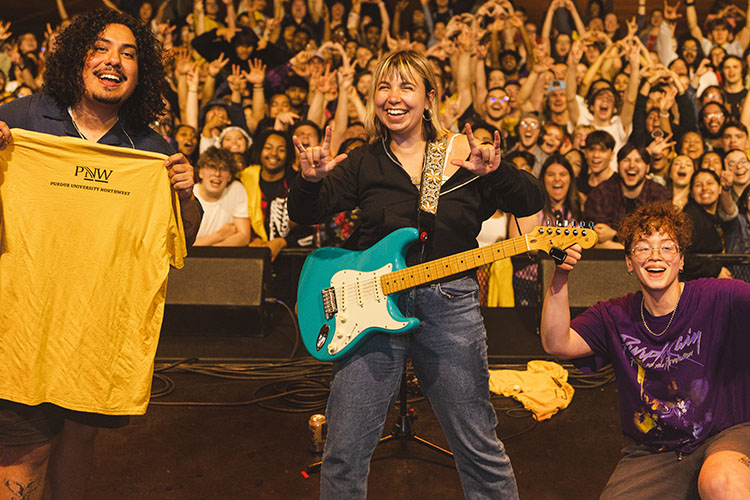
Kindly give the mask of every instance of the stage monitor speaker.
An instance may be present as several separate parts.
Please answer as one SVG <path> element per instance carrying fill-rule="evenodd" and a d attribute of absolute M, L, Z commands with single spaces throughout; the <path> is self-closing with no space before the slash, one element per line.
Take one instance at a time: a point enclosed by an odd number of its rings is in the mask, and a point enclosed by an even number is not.
<path fill-rule="evenodd" d="M 193 247 L 185 259 L 185 264 L 182 269 L 170 268 L 167 289 L 167 304 L 183 305 L 262 307 L 264 298 L 263 287 L 270 277 L 271 249 L 264 247 Z"/>
<path fill-rule="evenodd" d="M 571 308 L 587 308 L 598 302 L 622 296 L 636 291 L 640 288 L 637 279 L 633 276 L 627 273 L 623 250 L 599 249 L 590 249 L 583 252 L 583 256 L 569 276 L 568 290 L 569 296 L 569 303 Z M 540 287 L 540 303 L 543 302 L 555 265 L 554 261 L 545 254 L 540 254 L 540 262 L 538 275 Z"/>
<path fill-rule="evenodd" d="M 166 299 L 168 305 L 196 305 L 250 307 L 262 307 L 264 300 L 264 287 L 270 278 L 270 249 L 266 247 L 192 247 L 182 269 L 172 268 L 169 274 Z"/>
<path fill-rule="evenodd" d="M 184 263 L 183 269 L 170 269 L 167 289 L 165 315 L 162 331 L 174 335 L 202 335 L 209 332 L 213 335 L 265 336 L 267 332 L 265 326 L 265 290 L 271 278 L 270 249 L 265 247 L 192 247 Z"/>

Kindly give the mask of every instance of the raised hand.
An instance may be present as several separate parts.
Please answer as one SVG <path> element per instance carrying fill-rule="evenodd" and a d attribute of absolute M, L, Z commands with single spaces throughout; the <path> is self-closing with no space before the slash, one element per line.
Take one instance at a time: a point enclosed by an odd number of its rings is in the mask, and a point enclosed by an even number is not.
<path fill-rule="evenodd" d="M 243 72 L 243 75 L 247 82 L 253 85 L 261 85 L 264 83 L 266 71 L 266 65 L 262 63 L 261 59 L 253 59 L 249 65 L 249 72 Z"/>
<path fill-rule="evenodd" d="M 711 60 L 708 58 L 703 58 L 699 64 L 697 70 L 696 68 L 695 74 L 697 77 L 701 77 L 708 72 L 711 68 Z"/>
<path fill-rule="evenodd" d="M 452 164 L 466 169 L 478 176 L 483 176 L 492 172 L 498 168 L 500 164 L 502 156 L 502 144 L 499 132 L 494 132 L 494 145 L 480 144 L 476 141 L 470 126 L 467 122 L 465 129 L 466 136 L 470 147 L 471 153 L 468 161 L 460 159 L 452 159 Z"/>
<path fill-rule="evenodd" d="M 313 55 L 311 51 L 304 50 L 297 53 L 290 61 L 293 70 L 296 74 L 300 76 L 305 77 L 311 76 L 311 66 L 312 65 L 308 64 Z"/>
<path fill-rule="evenodd" d="M 669 22 L 675 22 L 682 17 L 682 14 L 678 12 L 678 10 L 681 4 L 681 1 L 678 1 L 674 6 L 670 6 L 666 0 L 664 0 L 664 7 L 663 11 L 664 19 Z"/>
<path fill-rule="evenodd" d="M 222 51 L 217 59 L 215 59 L 208 64 L 208 75 L 212 77 L 216 77 L 223 67 L 228 64 L 229 60 Z"/>
<path fill-rule="evenodd" d="M 333 90 L 336 86 L 336 70 L 331 71 L 330 64 L 327 64 L 322 74 L 317 77 L 317 83 L 316 90 L 321 93 L 325 94 Z"/>
<path fill-rule="evenodd" d="M 300 142 L 296 135 L 292 138 L 293 142 L 299 153 L 300 157 L 300 170 L 303 178 L 311 182 L 318 182 L 325 178 L 331 170 L 332 170 L 346 158 L 347 154 L 341 154 L 331 160 L 330 146 L 331 142 L 331 127 L 327 126 L 325 132 L 323 141 L 321 145 L 307 148 Z"/>
<path fill-rule="evenodd" d="M 675 146 L 676 142 L 669 140 L 672 138 L 672 134 L 670 134 L 665 137 L 659 137 L 653 140 L 646 148 L 649 153 L 652 157 L 656 157 L 660 158 L 664 155 L 671 149 Z"/>
<path fill-rule="evenodd" d="M 733 186 L 734 180 L 734 176 L 733 172 L 729 169 L 723 169 L 721 173 L 720 180 L 720 184 L 723 189 L 723 192 L 729 192 Z"/>
<path fill-rule="evenodd" d="M 2 42 L 12 36 L 12 32 L 10 30 L 11 24 L 9 20 L 8 22 L 3 24 L 4 23 L 0 22 L 0 42 Z"/>
<path fill-rule="evenodd" d="M 585 49 L 584 45 L 580 39 L 574 42 L 571 47 L 570 51 L 568 55 L 568 65 L 577 65 L 581 60 Z"/>
<path fill-rule="evenodd" d="M 232 28 L 226 27 L 224 28 L 219 28 L 215 31 L 217 35 L 223 37 L 226 41 L 230 43 L 236 34 L 241 29 L 237 28 Z"/>
<path fill-rule="evenodd" d="M 279 112 L 276 116 L 274 124 L 274 129 L 277 130 L 286 131 L 295 121 L 300 119 L 300 115 L 299 115 L 293 111 L 282 111 L 284 112 Z"/>
<path fill-rule="evenodd" d="M 186 79 L 188 88 L 188 92 L 189 91 L 197 93 L 199 91 L 200 83 L 200 71 L 197 63 L 192 63 L 190 67 L 186 74 Z"/>
<path fill-rule="evenodd" d="M 635 35 L 638 30 L 638 25 L 635 17 L 630 18 L 632 19 L 626 21 L 627 25 L 628 33 L 628 37 L 636 36 Z"/>
<path fill-rule="evenodd" d="M 179 76 L 180 75 L 185 75 L 190 71 L 192 66 L 191 61 L 191 57 L 190 50 L 186 48 L 179 47 L 175 49 L 175 74 Z"/>
<path fill-rule="evenodd" d="M 232 65 L 232 70 L 231 74 L 227 78 L 227 82 L 232 93 L 241 94 L 245 89 L 246 85 L 246 81 L 243 77 L 239 65 Z"/>

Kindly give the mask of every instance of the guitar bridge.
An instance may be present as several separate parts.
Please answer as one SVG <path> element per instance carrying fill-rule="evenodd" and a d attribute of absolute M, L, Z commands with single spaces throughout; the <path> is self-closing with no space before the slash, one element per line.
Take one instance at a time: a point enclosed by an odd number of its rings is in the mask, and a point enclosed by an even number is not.
<path fill-rule="evenodd" d="M 338 310 L 336 299 L 335 288 L 331 287 L 321 291 L 323 303 L 324 311 L 327 321 L 334 317 Z"/>

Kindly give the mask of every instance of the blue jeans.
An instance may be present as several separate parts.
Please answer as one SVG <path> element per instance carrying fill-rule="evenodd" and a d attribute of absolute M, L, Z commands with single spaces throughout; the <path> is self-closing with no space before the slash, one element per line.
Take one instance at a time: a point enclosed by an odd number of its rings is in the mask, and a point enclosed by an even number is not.
<path fill-rule="evenodd" d="M 497 417 L 490 401 L 485 329 L 479 308 L 477 283 L 471 276 L 449 282 L 411 290 L 403 295 L 399 304 L 405 314 L 420 318 L 421 326 L 411 333 L 400 335 L 378 333 L 363 343 L 355 353 L 337 362 L 334 366 L 327 409 L 328 433 L 321 472 L 321 500 L 353 500 L 366 498 L 370 458 L 382 434 L 387 412 L 396 400 L 403 367 L 407 356 L 411 356 L 422 390 L 432 406 L 450 445 L 466 498 L 471 500 L 488 499 L 518 499 L 518 492 L 510 461 L 495 432 Z"/>

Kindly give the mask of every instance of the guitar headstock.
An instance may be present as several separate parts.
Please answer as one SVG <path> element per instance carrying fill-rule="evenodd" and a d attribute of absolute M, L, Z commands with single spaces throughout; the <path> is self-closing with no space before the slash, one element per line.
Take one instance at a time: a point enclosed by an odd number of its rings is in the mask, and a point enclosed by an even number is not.
<path fill-rule="evenodd" d="M 585 250 L 594 246 L 598 240 L 597 234 L 593 229 L 593 223 L 570 221 L 563 221 L 554 226 L 538 226 L 531 232 L 526 235 L 529 239 L 529 243 L 532 249 L 538 249 L 548 253 L 553 246 L 564 250 L 577 243 Z"/>

